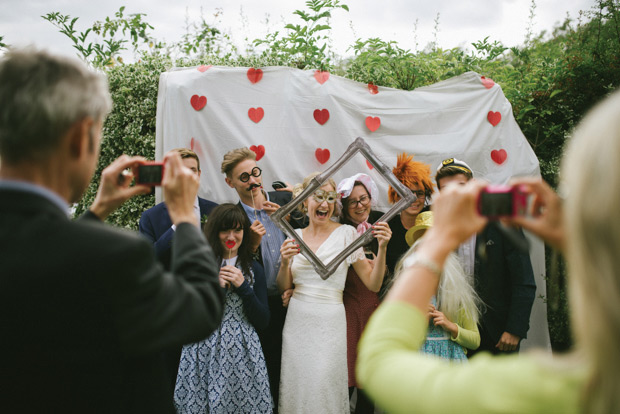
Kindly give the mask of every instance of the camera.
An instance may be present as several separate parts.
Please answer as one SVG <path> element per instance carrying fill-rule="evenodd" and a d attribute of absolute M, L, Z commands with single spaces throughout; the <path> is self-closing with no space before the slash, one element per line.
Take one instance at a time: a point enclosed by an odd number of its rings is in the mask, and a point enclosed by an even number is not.
<path fill-rule="evenodd" d="M 523 191 L 520 185 L 511 186 L 505 185 L 489 185 L 480 192 L 477 205 L 479 214 L 488 218 L 494 220 L 525 215 L 527 211 L 528 195 Z"/>
<path fill-rule="evenodd" d="M 146 185 L 153 186 L 160 186 L 163 178 L 164 170 L 164 166 L 163 162 L 144 162 L 139 165 L 137 169 L 136 184 Z"/>

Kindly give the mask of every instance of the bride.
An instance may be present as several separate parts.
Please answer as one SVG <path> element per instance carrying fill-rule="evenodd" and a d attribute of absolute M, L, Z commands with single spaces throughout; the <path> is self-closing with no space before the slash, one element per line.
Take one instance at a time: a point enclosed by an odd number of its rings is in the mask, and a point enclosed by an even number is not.
<path fill-rule="evenodd" d="M 299 248 L 295 240 L 287 239 L 281 247 L 281 265 L 277 278 L 278 288 L 282 291 L 295 287 L 289 304 L 283 332 L 282 367 L 281 372 L 279 413 L 349 413 L 347 361 L 346 322 L 342 296 L 349 265 L 353 268 L 366 285 L 380 289 L 385 269 L 386 246 L 392 234 L 386 222 L 378 222 L 373 227 L 374 236 L 378 241 L 379 249 L 373 267 L 365 257 L 362 248 L 358 249 L 343 262 L 330 277 L 324 280 L 316 273 L 311 263 L 304 256 L 298 256 Z M 334 181 L 330 179 L 300 206 L 309 219 L 308 227 L 296 230 L 298 236 L 324 263 L 328 263 L 357 238 L 356 229 L 351 226 L 337 223 L 331 220 L 335 212 L 338 195 Z M 316 173 L 305 178 L 298 191 L 304 191 Z"/>

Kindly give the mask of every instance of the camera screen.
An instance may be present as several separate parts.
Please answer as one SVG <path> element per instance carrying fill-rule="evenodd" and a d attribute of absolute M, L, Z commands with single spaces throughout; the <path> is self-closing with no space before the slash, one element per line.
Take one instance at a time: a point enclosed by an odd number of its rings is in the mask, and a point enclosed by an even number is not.
<path fill-rule="evenodd" d="M 499 216 L 512 216 L 513 210 L 512 193 L 490 193 L 482 192 L 481 196 L 480 213 L 484 216 L 496 217 Z"/>
<path fill-rule="evenodd" d="M 141 183 L 157 183 L 157 184 L 161 183 L 162 177 L 162 165 L 142 165 L 138 167 L 138 182 Z"/>

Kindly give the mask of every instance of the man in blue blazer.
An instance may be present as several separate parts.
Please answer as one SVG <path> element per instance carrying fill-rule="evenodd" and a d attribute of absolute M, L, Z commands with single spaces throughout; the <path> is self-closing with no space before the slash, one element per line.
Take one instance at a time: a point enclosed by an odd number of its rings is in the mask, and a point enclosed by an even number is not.
<path fill-rule="evenodd" d="M 139 232 L 146 236 L 154 245 L 156 256 L 166 270 L 170 270 L 171 246 L 175 228 L 171 220 L 165 203 L 161 202 L 143 213 L 139 223 Z M 199 179 L 201 172 L 199 159 L 196 153 L 189 149 L 185 148 L 179 148 L 172 151 L 178 152 L 181 157 L 183 164 L 194 172 Z M 203 223 L 210 213 L 213 208 L 218 205 L 214 202 L 201 198 L 195 195 L 194 210 L 199 222 Z"/>
<path fill-rule="evenodd" d="M 498 229 L 499 223 L 490 223 L 481 233 L 459 246 L 457 253 L 466 273 L 474 275 L 474 288 L 482 301 L 481 312 L 478 324 L 482 343 L 478 349 L 467 353 L 470 357 L 480 350 L 498 354 L 518 352 L 521 340 L 525 338 L 529 329 L 530 314 L 535 297 L 536 287 L 532 266 L 528 252 L 521 251 Z M 443 161 L 437 168 L 436 182 L 439 190 L 449 184 L 464 184 L 473 177 L 473 172 L 465 162 L 451 158 Z M 525 238 L 521 230 L 514 232 L 514 237 Z"/>

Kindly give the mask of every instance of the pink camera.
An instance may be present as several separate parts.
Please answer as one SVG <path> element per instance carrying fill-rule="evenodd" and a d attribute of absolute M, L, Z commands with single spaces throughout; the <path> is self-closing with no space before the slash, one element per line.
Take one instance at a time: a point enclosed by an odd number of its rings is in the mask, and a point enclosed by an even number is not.
<path fill-rule="evenodd" d="M 491 220 L 496 220 L 502 218 L 506 218 L 525 215 L 527 211 L 528 195 L 522 189 L 520 185 L 511 186 L 505 185 L 489 185 L 480 192 L 477 205 L 479 214 L 487 217 Z"/>

